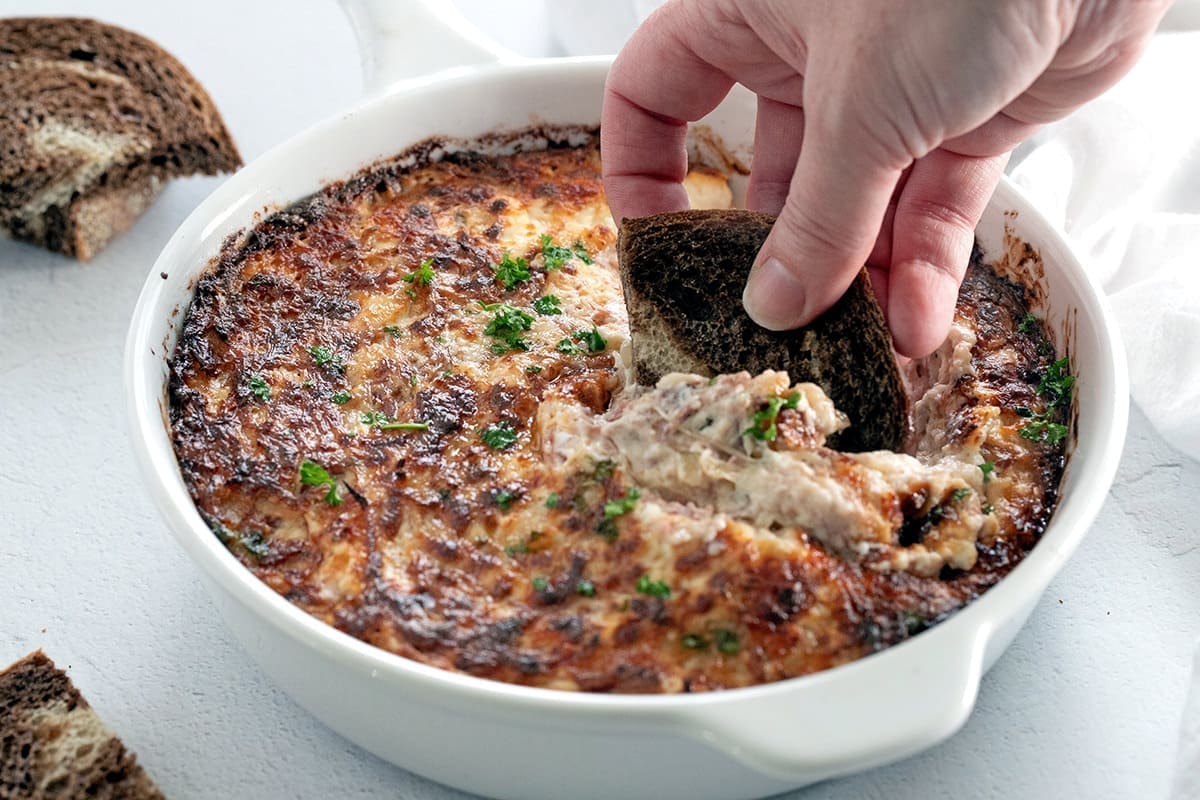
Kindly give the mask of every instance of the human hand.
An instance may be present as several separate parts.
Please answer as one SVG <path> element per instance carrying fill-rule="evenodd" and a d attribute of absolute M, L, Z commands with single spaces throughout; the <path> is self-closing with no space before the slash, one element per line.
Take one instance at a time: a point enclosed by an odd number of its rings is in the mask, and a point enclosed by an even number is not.
<path fill-rule="evenodd" d="M 935 350 L 945 338 L 973 242 L 973 230 L 998 183 L 1010 151 L 1042 125 L 1060 118 L 1110 87 L 1133 65 L 1170 2 L 1161 0 L 672 0 L 645 21 L 617 57 L 607 82 L 601 124 L 603 170 L 608 202 L 617 220 L 686 208 L 686 123 L 706 115 L 738 81 L 758 94 L 758 111 L 747 207 L 780 215 L 752 270 L 744 298 L 747 311 L 759 324 L 778 331 L 804 325 L 838 299 L 866 262 L 899 353 L 917 358 Z"/>

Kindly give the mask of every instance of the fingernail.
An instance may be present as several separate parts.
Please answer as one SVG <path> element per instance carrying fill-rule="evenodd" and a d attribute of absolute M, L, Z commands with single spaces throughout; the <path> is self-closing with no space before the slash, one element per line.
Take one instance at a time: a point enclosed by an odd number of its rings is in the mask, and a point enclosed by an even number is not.
<path fill-rule="evenodd" d="M 776 258 L 771 257 L 752 271 L 743 294 L 743 304 L 750 317 L 762 327 L 772 330 L 788 330 L 799 326 L 804 319 L 805 301 L 804 287 L 800 280 Z"/>

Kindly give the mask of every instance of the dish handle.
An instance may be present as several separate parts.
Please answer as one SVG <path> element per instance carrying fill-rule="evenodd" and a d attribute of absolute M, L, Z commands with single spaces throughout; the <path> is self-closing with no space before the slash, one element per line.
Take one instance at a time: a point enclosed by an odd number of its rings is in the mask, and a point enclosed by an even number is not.
<path fill-rule="evenodd" d="M 687 735 L 698 738 L 753 768 L 789 782 L 808 783 L 874 767 L 904 758 L 945 740 L 964 724 L 975 704 L 992 626 L 955 625 L 953 619 L 921 634 L 916 640 L 888 649 L 886 658 L 874 656 L 804 679 L 803 692 L 772 691 L 773 687 L 726 702 L 717 691 L 712 702 L 690 710 L 674 721 Z"/>
<path fill-rule="evenodd" d="M 453 69 L 504 61 L 519 60 L 518 56 L 497 45 L 465 19 L 450 3 L 433 0 L 340 0 L 358 41 L 364 78 L 364 92 L 367 96 L 381 94 L 396 83 Z"/>

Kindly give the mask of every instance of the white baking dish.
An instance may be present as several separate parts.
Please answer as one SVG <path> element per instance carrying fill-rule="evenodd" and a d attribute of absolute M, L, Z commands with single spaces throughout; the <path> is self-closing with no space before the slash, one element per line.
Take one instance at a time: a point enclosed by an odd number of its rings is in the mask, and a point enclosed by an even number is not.
<path fill-rule="evenodd" d="M 746 798 L 763 796 L 908 756 L 955 733 L 973 708 L 981 676 L 1006 648 L 1099 511 L 1119 461 L 1127 419 L 1127 382 L 1123 355 L 1105 301 L 1059 235 L 1006 180 L 1000 185 L 977 231 L 989 255 L 999 255 L 1008 233 L 1036 246 L 1044 260 L 1045 308 L 1061 348 L 1069 347 L 1077 384 L 1077 427 L 1059 507 L 1040 544 L 1008 577 L 956 616 L 900 646 L 825 673 L 752 688 L 684 696 L 595 696 L 507 685 L 438 670 L 376 649 L 306 615 L 260 582 L 225 549 L 197 514 L 180 475 L 165 423 L 167 366 L 194 281 L 228 235 L 254 223 L 260 211 L 284 205 L 432 135 L 471 137 L 539 122 L 597 124 L 608 59 L 527 61 L 505 58 L 430 2 L 381 0 L 352 7 L 356 23 L 367 32 L 365 55 L 377 92 L 362 103 L 280 145 L 231 178 L 201 204 L 173 236 L 150 273 L 133 315 L 125 359 L 129 420 L 138 462 L 172 533 L 197 564 L 218 609 L 242 645 L 294 699 L 347 738 L 397 765 L 464 790 L 503 798 Z M 737 92 L 705 122 L 736 152 L 748 153 L 753 137 L 753 99 Z M 395 77 L 454 64 L 455 68 L 387 85 Z"/>

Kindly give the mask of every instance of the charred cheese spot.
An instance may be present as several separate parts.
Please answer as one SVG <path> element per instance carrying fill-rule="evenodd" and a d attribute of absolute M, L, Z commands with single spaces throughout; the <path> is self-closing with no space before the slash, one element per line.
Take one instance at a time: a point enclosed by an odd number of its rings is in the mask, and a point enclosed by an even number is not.
<path fill-rule="evenodd" d="M 835 666 L 900 641 L 943 619 L 1000 579 L 1035 544 L 1054 504 L 1063 451 L 1021 438 L 1016 406 L 1052 415 L 1036 388 L 1048 361 L 1041 330 L 1019 331 L 1027 307 L 1024 291 L 976 263 L 963 286 L 954 332 L 941 352 L 909 367 L 920 431 L 909 456 L 821 452 L 824 436 L 839 420 L 817 395 L 779 410 L 775 439 L 753 451 L 775 465 L 820 457 L 824 478 L 841 487 L 838 502 L 871 524 L 845 525 L 844 541 L 830 539 L 821 518 L 804 529 L 785 513 L 755 517 L 731 499 L 724 505 L 679 486 L 647 479 L 637 460 L 585 446 L 626 386 L 622 350 L 629 338 L 614 253 L 616 232 L 602 194 L 595 137 L 584 145 L 497 156 L 466 152 L 410 166 L 383 164 L 266 219 L 239 241 L 230 241 L 198 282 L 171 367 L 171 427 L 181 469 L 197 506 L 230 551 L 271 588 L 315 617 L 381 648 L 442 668 L 498 680 L 562 689 L 629 692 L 703 691 L 773 681 Z M 707 173 L 689 181 L 697 203 L 727 203 L 726 186 Z M 921 470 L 950 457 L 975 476 L 934 478 Z M 991 521 L 964 540 L 954 526 L 992 506 Z M 745 426 L 745 409 L 711 423 L 737 439 Z M 300 465 L 309 460 L 329 477 L 318 485 L 301 481 Z M 786 376 L 756 377 L 764 392 L 787 392 Z M 650 415 L 626 433 L 631 442 L 655 429 Z M 996 464 L 986 481 L 975 465 Z M 687 437 L 711 429 L 701 418 Z M 856 551 L 865 530 L 875 543 Z"/>

